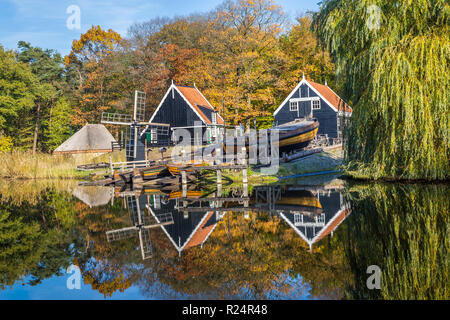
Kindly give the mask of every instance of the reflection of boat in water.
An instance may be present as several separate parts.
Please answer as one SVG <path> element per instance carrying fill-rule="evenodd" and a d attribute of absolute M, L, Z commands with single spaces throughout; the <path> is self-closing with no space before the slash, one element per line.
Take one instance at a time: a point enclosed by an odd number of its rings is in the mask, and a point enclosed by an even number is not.
<path fill-rule="evenodd" d="M 169 172 L 167 166 L 165 165 L 155 165 L 157 166 L 152 166 L 141 170 L 141 174 L 144 180 L 148 180 L 155 179 L 167 176 Z"/>
<path fill-rule="evenodd" d="M 169 200 L 173 200 L 181 198 L 197 198 L 197 199 L 201 198 L 202 194 L 202 192 L 198 191 L 187 191 L 184 197 L 183 195 L 183 191 L 172 191 L 169 196 Z"/>
<path fill-rule="evenodd" d="M 268 142 L 273 138 L 269 137 L 276 131 L 278 135 L 279 147 L 279 152 L 289 152 L 295 150 L 305 148 L 316 137 L 319 127 L 319 122 L 315 119 L 299 119 L 282 125 L 276 126 L 268 130 L 269 135 Z M 239 153 L 244 146 L 248 153 L 249 149 L 250 139 L 248 135 L 244 135 L 243 137 L 235 138 L 227 140 L 224 144 L 224 150 L 226 151 L 231 148 L 231 152 Z"/>
<path fill-rule="evenodd" d="M 188 162 L 182 165 L 171 164 L 167 165 L 167 167 L 169 171 L 172 175 L 177 175 L 181 174 L 181 168 L 186 167 L 187 165 L 195 167 L 199 167 L 203 166 L 203 163 L 195 163 L 191 161 L 192 162 Z M 191 174 L 195 171 L 193 170 L 188 169 L 184 171 L 188 172 L 186 173 L 191 173 Z"/>
<path fill-rule="evenodd" d="M 302 212 L 308 212 L 317 214 L 322 213 L 322 206 L 318 198 L 311 191 L 307 190 L 301 190 L 297 191 L 287 191 L 283 193 L 281 199 L 277 200 L 274 208 L 277 210 L 293 211 Z"/>

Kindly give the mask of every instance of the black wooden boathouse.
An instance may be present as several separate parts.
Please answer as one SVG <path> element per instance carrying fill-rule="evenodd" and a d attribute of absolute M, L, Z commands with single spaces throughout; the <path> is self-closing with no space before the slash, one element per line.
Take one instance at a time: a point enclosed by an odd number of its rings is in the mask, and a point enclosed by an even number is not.
<path fill-rule="evenodd" d="M 318 135 L 326 135 L 331 142 L 335 141 L 332 139 L 342 139 L 343 122 L 352 116 L 352 109 L 330 88 L 326 85 L 316 83 L 303 77 L 302 81 L 296 87 L 276 110 L 274 114 L 276 124 L 279 125 L 301 118 L 316 118 L 319 122 L 319 128 Z"/>

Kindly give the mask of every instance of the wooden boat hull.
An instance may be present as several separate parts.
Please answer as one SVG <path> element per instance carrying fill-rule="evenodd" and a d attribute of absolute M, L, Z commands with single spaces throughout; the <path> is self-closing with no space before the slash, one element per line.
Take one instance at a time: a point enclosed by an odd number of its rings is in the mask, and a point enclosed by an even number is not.
<path fill-rule="evenodd" d="M 296 121 L 270 129 L 273 131 L 278 131 L 279 151 L 282 152 L 289 152 L 295 150 L 302 149 L 309 145 L 312 140 L 316 137 L 319 129 L 319 123 L 316 119 L 304 122 Z M 237 143 L 237 138 L 228 145 L 224 142 L 223 149 L 225 152 L 240 153 L 244 146 L 249 153 L 249 141 L 247 137 L 242 143 Z"/>
<path fill-rule="evenodd" d="M 300 126 L 299 125 L 297 129 L 295 124 L 292 125 L 293 130 L 279 132 L 279 148 L 280 152 L 288 152 L 293 150 L 302 149 L 309 145 L 311 141 L 315 138 L 318 132 L 319 128 L 319 122 L 316 120 L 310 124 L 306 126 Z M 283 128 L 281 126 L 273 129 L 275 130 L 278 128 Z"/>
<path fill-rule="evenodd" d="M 144 180 L 151 180 L 160 178 L 168 175 L 169 173 L 168 168 L 164 165 L 160 165 L 158 166 L 154 166 L 146 168 L 140 171 L 142 176 Z"/>

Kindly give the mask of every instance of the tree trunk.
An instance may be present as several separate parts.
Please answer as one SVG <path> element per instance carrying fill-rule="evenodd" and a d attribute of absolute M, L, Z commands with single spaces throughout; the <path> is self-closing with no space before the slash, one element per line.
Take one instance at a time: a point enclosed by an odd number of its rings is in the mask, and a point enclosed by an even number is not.
<path fill-rule="evenodd" d="M 33 156 L 36 152 L 38 136 L 39 124 L 40 118 L 40 114 L 41 102 L 38 102 L 37 107 L 36 116 L 35 129 L 33 143 L 33 151 L 32 149 Z"/>

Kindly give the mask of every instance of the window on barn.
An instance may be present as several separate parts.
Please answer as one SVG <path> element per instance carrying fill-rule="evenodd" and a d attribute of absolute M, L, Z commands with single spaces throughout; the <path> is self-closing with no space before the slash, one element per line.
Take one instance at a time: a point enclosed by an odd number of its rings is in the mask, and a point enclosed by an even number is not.
<path fill-rule="evenodd" d="M 303 222 L 303 216 L 299 214 L 294 214 L 294 223 L 295 225 L 300 224 L 304 223 Z"/>
<path fill-rule="evenodd" d="M 217 124 L 217 113 L 213 112 L 212 115 L 212 122 L 213 124 Z"/>
<path fill-rule="evenodd" d="M 290 111 L 298 111 L 298 102 L 294 101 L 295 102 L 290 102 Z"/>
<path fill-rule="evenodd" d="M 313 100 L 312 103 L 312 109 L 315 110 L 320 110 L 321 106 L 320 105 L 320 101 L 318 100 Z"/>

